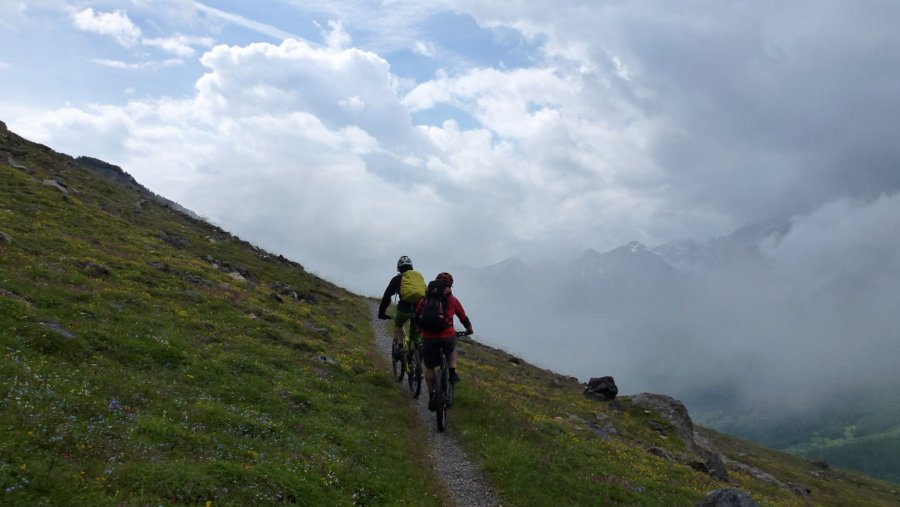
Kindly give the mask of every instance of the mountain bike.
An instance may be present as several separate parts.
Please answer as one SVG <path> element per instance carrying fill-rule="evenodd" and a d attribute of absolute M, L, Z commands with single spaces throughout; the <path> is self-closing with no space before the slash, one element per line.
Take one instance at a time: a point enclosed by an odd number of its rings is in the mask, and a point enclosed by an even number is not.
<path fill-rule="evenodd" d="M 397 382 L 401 382 L 406 374 L 408 389 L 412 398 L 416 398 L 420 395 L 423 378 L 423 365 L 421 353 L 422 344 L 420 338 L 417 343 L 412 343 L 408 333 L 404 333 L 403 345 L 400 348 L 400 353 L 398 354 L 398 347 L 396 341 L 392 340 L 391 358 L 394 378 Z"/>
<path fill-rule="evenodd" d="M 449 358 L 446 350 L 442 350 L 441 355 L 441 363 L 439 367 L 439 371 L 435 371 L 436 377 L 435 395 L 437 408 L 435 409 L 437 428 L 439 432 L 443 432 L 448 426 L 448 420 L 449 410 L 453 404 L 455 391 L 454 384 L 449 381 Z M 458 331 L 455 334 L 456 338 L 466 336 L 466 332 Z"/>

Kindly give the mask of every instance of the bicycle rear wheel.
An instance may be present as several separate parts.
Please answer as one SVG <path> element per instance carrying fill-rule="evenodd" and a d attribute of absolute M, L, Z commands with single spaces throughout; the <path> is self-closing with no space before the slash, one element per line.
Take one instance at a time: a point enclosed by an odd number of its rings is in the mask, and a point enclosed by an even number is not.
<path fill-rule="evenodd" d="M 448 400 L 449 390 L 448 367 L 446 356 L 442 354 L 442 360 L 440 374 L 438 378 L 438 384 L 435 395 L 439 397 L 436 411 L 437 427 L 439 432 L 444 432 L 448 425 Z"/>
<path fill-rule="evenodd" d="M 394 381 L 398 382 L 402 381 L 405 371 L 406 354 L 398 354 L 398 346 L 396 341 L 392 341 L 391 356 Z"/>
<path fill-rule="evenodd" d="M 446 404 L 448 408 L 452 407 L 454 402 L 455 392 L 455 385 L 448 380 L 447 387 Z"/>
<path fill-rule="evenodd" d="M 409 392 L 412 398 L 418 398 L 420 394 L 421 390 L 423 375 L 423 368 L 421 356 L 421 348 L 414 345 L 408 356 L 408 369 L 407 376 Z"/>

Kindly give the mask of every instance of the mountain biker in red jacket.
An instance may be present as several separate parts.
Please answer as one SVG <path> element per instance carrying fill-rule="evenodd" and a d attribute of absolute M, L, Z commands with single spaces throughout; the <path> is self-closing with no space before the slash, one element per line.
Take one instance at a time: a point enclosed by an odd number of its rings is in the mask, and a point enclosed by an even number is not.
<path fill-rule="evenodd" d="M 437 410 L 434 402 L 435 368 L 441 364 L 441 354 L 444 350 L 448 353 L 449 381 L 455 384 L 461 380 L 456 370 L 457 363 L 456 340 L 455 331 L 452 323 L 455 315 L 465 328 L 467 336 L 473 334 L 473 330 L 471 322 L 467 316 L 461 302 L 450 292 L 453 282 L 453 277 L 449 273 L 443 272 L 436 277 L 436 281 L 443 281 L 447 283 L 446 291 L 447 297 L 447 321 L 451 324 L 444 329 L 437 331 L 421 329 L 423 341 L 422 356 L 425 368 L 425 378 L 429 393 L 429 410 Z M 416 314 L 421 315 L 425 302 L 424 297 L 417 305 Z"/>

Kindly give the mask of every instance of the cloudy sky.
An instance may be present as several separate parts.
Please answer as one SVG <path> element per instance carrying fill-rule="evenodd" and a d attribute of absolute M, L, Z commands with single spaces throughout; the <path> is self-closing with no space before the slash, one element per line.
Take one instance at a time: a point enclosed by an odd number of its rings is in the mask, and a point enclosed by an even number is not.
<path fill-rule="evenodd" d="M 811 217 L 789 258 L 803 269 L 805 248 L 823 248 L 832 225 L 852 223 L 874 235 L 897 230 L 898 219 L 871 211 L 895 206 L 900 177 L 900 29 L 900 2 L 885 0 L 720 1 L 432 0 L 262 0 L 250 2 L 215 0 L 0 0 L 0 119 L 19 134 L 72 155 L 90 155 L 124 167 L 142 183 L 246 239 L 301 262 L 310 270 L 358 292 L 375 295 L 384 288 L 399 254 L 411 255 L 426 274 L 461 265 L 486 265 L 515 255 L 527 259 L 572 258 L 588 247 L 603 251 L 636 239 L 651 246 L 677 239 L 714 237 L 744 225 L 778 217 Z M 859 217 L 849 221 L 835 209 Z"/>

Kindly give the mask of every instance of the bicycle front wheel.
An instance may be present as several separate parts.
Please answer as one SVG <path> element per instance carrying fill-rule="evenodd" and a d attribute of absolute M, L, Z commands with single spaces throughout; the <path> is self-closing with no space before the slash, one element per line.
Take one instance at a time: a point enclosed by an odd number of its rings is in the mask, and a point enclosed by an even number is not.
<path fill-rule="evenodd" d="M 392 361 L 393 376 L 396 382 L 401 382 L 403 378 L 405 370 L 405 354 L 401 353 L 402 347 L 398 347 L 396 341 L 392 341 L 391 357 Z"/>
<path fill-rule="evenodd" d="M 421 348 L 414 346 L 410 352 L 408 359 L 408 367 L 407 378 L 409 391 L 412 398 L 418 398 L 420 394 L 423 376 L 423 368 L 421 356 Z"/>

